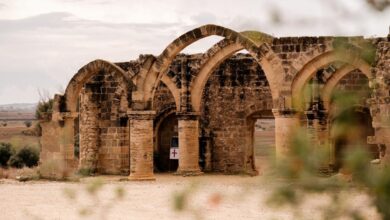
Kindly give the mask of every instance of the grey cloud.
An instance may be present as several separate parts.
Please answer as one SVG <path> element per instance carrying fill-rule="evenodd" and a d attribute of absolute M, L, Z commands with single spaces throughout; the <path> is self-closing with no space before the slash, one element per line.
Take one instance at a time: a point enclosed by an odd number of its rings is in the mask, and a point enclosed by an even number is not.
<path fill-rule="evenodd" d="M 62 0 L 63 2 L 68 3 L 84 2 L 88 3 L 99 4 L 108 4 L 112 2 L 113 1 L 107 0 Z"/>
<path fill-rule="evenodd" d="M 22 19 L 12 20 L 0 20 L 0 28 L 2 31 L 2 33 L 8 32 L 12 32 L 20 30 L 32 30 L 42 28 L 58 29 L 63 28 L 67 28 L 84 27 L 84 28 L 97 26 L 111 28 L 125 28 L 141 30 L 156 29 L 161 29 L 178 26 L 180 25 L 177 23 L 112 23 L 104 22 L 93 20 L 80 19 L 69 13 L 63 12 L 54 12 L 52 13 L 42 14 L 35 16 Z"/>
<path fill-rule="evenodd" d="M 199 13 L 199 14 L 192 16 L 191 19 L 198 24 L 204 24 L 211 23 L 215 23 L 217 19 L 216 16 L 210 13 Z"/>

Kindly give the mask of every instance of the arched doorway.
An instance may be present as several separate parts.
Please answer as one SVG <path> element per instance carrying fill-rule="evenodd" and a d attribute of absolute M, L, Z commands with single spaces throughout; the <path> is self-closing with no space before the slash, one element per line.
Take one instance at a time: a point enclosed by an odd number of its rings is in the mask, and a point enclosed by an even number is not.
<path fill-rule="evenodd" d="M 271 110 L 260 111 L 249 116 L 247 120 L 248 127 L 250 134 L 248 143 L 250 143 L 250 148 L 252 149 L 253 159 L 253 169 L 261 173 L 267 171 L 272 161 L 275 156 L 275 120 Z"/>
<path fill-rule="evenodd" d="M 331 134 L 331 139 L 333 140 L 334 158 L 334 171 L 339 171 L 343 167 L 344 163 L 345 155 L 351 148 L 362 147 L 369 153 L 370 159 L 379 159 L 379 152 L 377 146 L 374 144 L 367 144 L 367 138 L 374 135 L 374 129 L 372 126 L 372 119 L 368 108 L 359 106 L 354 106 L 356 107 L 349 108 L 345 110 L 338 115 L 334 117 L 332 121 Z"/>
<path fill-rule="evenodd" d="M 234 174 L 235 173 L 242 173 L 255 174 L 256 171 L 253 145 L 254 127 L 257 118 L 261 118 L 267 110 L 270 114 L 273 105 L 271 91 L 268 81 L 262 68 L 249 54 L 245 54 L 237 53 L 217 66 L 215 70 L 209 75 L 202 94 L 200 126 L 202 135 L 209 139 L 209 144 L 206 149 L 206 163 L 205 167 L 210 167 L 214 171 Z"/>
<path fill-rule="evenodd" d="M 156 171 L 161 172 L 175 172 L 178 167 L 178 160 L 170 157 L 170 150 L 173 146 L 173 148 L 178 147 L 178 120 L 174 111 L 162 120 L 158 127 L 157 138 L 156 137 L 157 146 L 155 150 L 155 165 Z M 174 151 L 173 154 L 177 154 Z M 176 155 L 173 156 L 176 157 Z"/>

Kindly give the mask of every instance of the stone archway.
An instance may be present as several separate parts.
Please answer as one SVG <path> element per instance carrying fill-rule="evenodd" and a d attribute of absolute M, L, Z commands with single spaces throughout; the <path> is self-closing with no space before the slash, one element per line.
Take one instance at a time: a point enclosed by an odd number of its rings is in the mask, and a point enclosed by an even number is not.
<path fill-rule="evenodd" d="M 210 161 L 206 161 L 206 167 L 211 167 L 212 170 L 227 173 L 236 173 L 243 172 L 251 174 L 255 174 L 253 147 L 253 120 L 248 120 L 249 115 L 251 115 L 255 112 L 261 112 L 264 110 L 272 111 L 273 103 L 270 86 L 263 70 L 256 60 L 247 54 L 238 54 L 224 61 L 210 74 L 202 94 L 202 102 L 200 106 L 200 133 L 206 137 L 209 141 L 207 152 L 210 152 Z"/>
<path fill-rule="evenodd" d="M 187 46 L 203 38 L 213 35 L 221 36 L 233 42 L 236 42 L 253 54 L 259 61 L 264 55 L 272 51 L 266 43 L 262 42 L 253 42 L 250 38 L 227 28 L 215 25 L 206 25 L 190 31 L 184 34 L 172 42 L 156 60 L 147 72 L 145 70 L 145 76 L 140 77 L 142 80 L 139 86 L 141 92 L 142 90 L 145 103 L 152 98 L 155 90 L 162 78 L 166 75 L 165 73 L 168 67 L 176 55 Z M 277 78 L 275 81 L 280 81 L 284 77 L 280 74 L 276 74 L 272 77 Z"/>
<path fill-rule="evenodd" d="M 329 78 L 324 87 L 322 90 L 321 95 L 324 102 L 325 108 L 325 109 L 329 109 L 329 107 L 331 99 L 331 95 L 340 80 L 352 71 L 356 69 L 357 68 L 349 64 L 346 64 L 338 70 Z M 368 66 L 365 66 L 369 64 L 361 64 L 364 65 L 358 68 L 368 79 L 368 80 L 372 79 L 372 75 L 370 70 Z"/>
<path fill-rule="evenodd" d="M 370 154 L 371 159 L 379 159 L 379 153 L 378 149 L 376 145 L 367 143 L 367 139 L 369 136 L 373 136 L 375 132 L 372 126 L 372 118 L 370 112 L 368 108 L 363 106 L 354 106 L 344 110 L 336 115 L 331 115 L 330 132 L 330 140 L 332 140 L 332 146 L 331 155 L 332 159 L 330 164 L 332 165 L 334 171 L 339 171 L 344 165 L 344 161 L 347 152 L 353 148 L 362 147 Z M 342 127 L 343 125 L 348 131 L 342 131 L 337 127 Z"/>
<path fill-rule="evenodd" d="M 126 81 L 130 83 L 131 79 L 126 72 L 116 65 L 107 61 L 103 60 L 96 60 L 87 64 L 80 69 L 72 78 L 68 84 L 64 94 L 66 107 L 66 112 L 76 112 L 77 106 L 77 102 L 80 92 L 87 80 L 91 78 L 94 75 L 98 74 L 102 70 L 108 72 L 112 72 L 118 75 L 118 77 L 123 77 Z"/>
<path fill-rule="evenodd" d="M 338 51 L 330 51 L 320 55 L 316 57 L 306 64 L 303 67 L 297 74 L 294 79 L 291 86 L 291 91 L 293 104 L 294 108 L 300 111 L 303 111 L 303 103 L 301 97 L 303 97 L 303 92 L 304 88 L 307 83 L 313 76 L 316 72 L 318 70 L 333 62 L 338 61 L 344 62 L 351 66 L 359 69 L 371 79 L 371 69 L 369 64 L 360 58 L 358 54 L 350 53 L 341 53 Z M 348 73 L 343 70 L 338 73 L 330 82 L 329 87 L 326 91 L 327 93 L 333 87 L 342 76 Z"/>
<path fill-rule="evenodd" d="M 222 40 L 207 51 L 203 58 L 201 62 L 202 65 L 197 76 L 194 81 L 191 85 L 191 102 L 193 107 L 195 111 L 200 111 L 201 100 L 202 94 L 206 83 L 208 79 L 215 69 L 224 61 L 235 53 L 241 50 L 246 48 L 240 44 L 236 42 L 231 42 L 227 40 Z M 274 100 L 278 99 L 281 85 L 283 84 L 282 80 L 283 74 L 283 70 L 280 64 L 281 60 L 278 60 L 277 56 L 274 56 L 271 49 L 261 60 L 258 60 L 259 65 L 261 66 L 264 71 L 270 86 L 273 99 Z M 257 60 L 257 56 L 253 52 L 249 51 L 252 57 Z M 277 64 L 272 66 L 271 63 Z"/>
<path fill-rule="evenodd" d="M 114 64 L 101 60 L 97 60 L 88 64 L 79 70 L 77 74 L 73 77 L 68 86 L 64 95 L 66 109 L 79 118 L 80 122 L 78 124 L 80 128 L 79 143 L 80 154 L 78 167 L 89 172 L 95 172 L 111 174 L 127 174 L 129 170 L 129 151 L 128 146 L 129 142 L 127 109 L 130 107 L 131 87 L 132 87 L 130 77 L 120 68 Z M 64 124 L 65 129 L 68 127 L 75 127 L 74 121 L 68 119 Z M 70 139 L 74 141 L 74 135 L 68 134 Z M 71 152 L 71 149 L 66 150 Z"/>
<path fill-rule="evenodd" d="M 154 127 L 154 151 L 153 149 L 154 157 L 153 155 L 154 163 L 154 170 L 158 172 L 173 172 L 177 170 L 178 160 L 171 161 L 169 157 L 170 149 L 172 140 L 178 136 L 178 121 L 176 113 L 177 109 L 172 91 L 163 83 L 161 83 L 156 91 L 155 96 L 153 100 L 153 105 L 156 111 L 156 116 L 153 123 Z"/>
<path fill-rule="evenodd" d="M 170 160 L 170 148 L 177 143 L 178 137 L 178 120 L 175 111 L 169 111 L 166 116 L 161 119 L 156 127 L 156 147 L 155 152 L 157 152 L 155 159 L 155 170 L 162 172 L 176 172 L 178 167 L 178 160 Z"/>

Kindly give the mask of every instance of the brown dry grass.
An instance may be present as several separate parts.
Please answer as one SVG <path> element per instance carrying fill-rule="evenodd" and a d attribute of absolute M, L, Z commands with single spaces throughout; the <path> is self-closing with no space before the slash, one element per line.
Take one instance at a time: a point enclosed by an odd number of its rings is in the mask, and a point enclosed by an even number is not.
<path fill-rule="evenodd" d="M 7 179 L 20 180 L 20 178 L 27 180 L 38 179 L 39 179 L 38 167 L 31 168 L 25 167 L 20 169 L 12 168 L 4 169 L 6 168 L 0 168 L 0 179 Z"/>
<path fill-rule="evenodd" d="M 6 127 L 0 127 L 0 142 L 2 142 L 11 143 L 15 150 L 17 150 L 23 147 L 24 146 L 30 146 L 39 149 L 39 137 L 35 136 L 27 136 L 23 134 L 22 135 L 22 131 L 29 129 L 34 129 L 32 128 L 36 125 L 34 123 L 31 128 L 26 128 L 25 124 L 24 126 L 24 121 L 10 121 Z"/>
<path fill-rule="evenodd" d="M 0 121 L 4 120 L 8 120 L 12 119 L 13 120 L 17 119 L 22 120 L 34 120 L 35 117 L 34 112 L 28 111 L 0 111 Z"/>

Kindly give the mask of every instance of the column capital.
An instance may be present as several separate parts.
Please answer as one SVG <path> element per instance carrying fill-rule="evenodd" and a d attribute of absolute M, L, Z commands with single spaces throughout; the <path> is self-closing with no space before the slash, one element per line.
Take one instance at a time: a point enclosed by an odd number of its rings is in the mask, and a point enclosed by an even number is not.
<path fill-rule="evenodd" d="M 200 116 L 200 112 L 180 112 L 176 113 L 176 114 L 179 120 L 198 120 Z"/>
<path fill-rule="evenodd" d="M 128 114 L 129 119 L 146 120 L 153 120 L 156 114 L 156 111 L 127 111 L 127 116 Z"/>
<path fill-rule="evenodd" d="M 297 117 L 298 115 L 298 111 L 294 109 L 272 109 L 272 112 L 275 118 L 285 117 L 286 118 L 293 117 Z"/>

